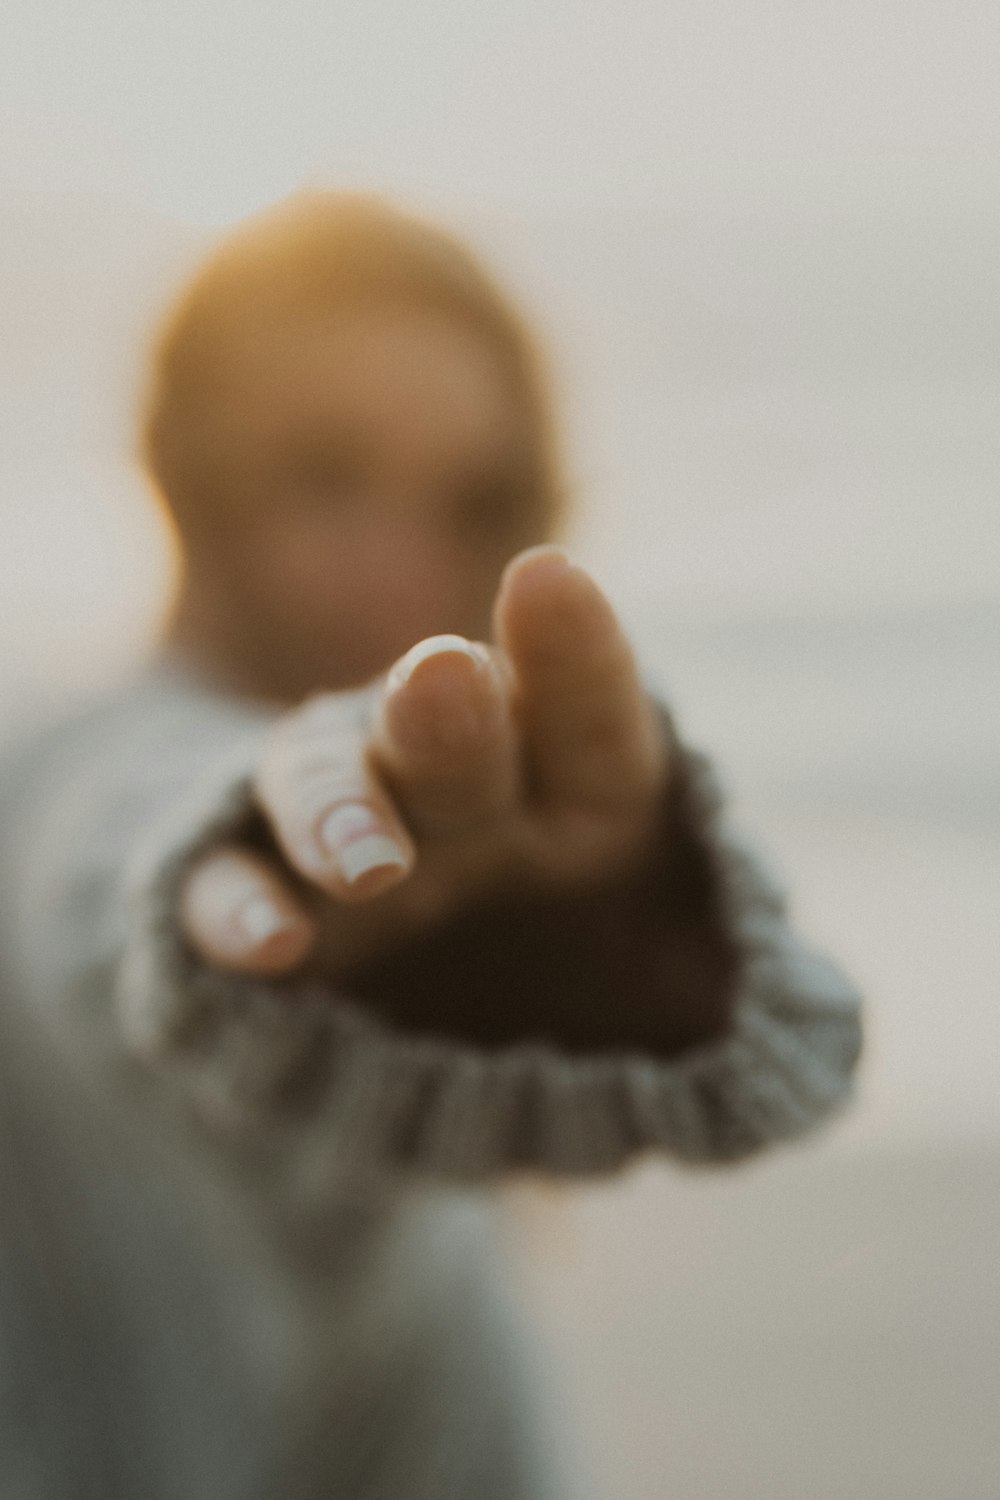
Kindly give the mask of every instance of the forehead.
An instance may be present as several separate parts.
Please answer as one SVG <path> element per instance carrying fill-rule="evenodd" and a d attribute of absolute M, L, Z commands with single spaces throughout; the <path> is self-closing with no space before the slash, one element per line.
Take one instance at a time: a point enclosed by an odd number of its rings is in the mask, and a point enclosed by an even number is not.
<path fill-rule="evenodd" d="M 498 351 L 476 330 L 440 312 L 402 307 L 369 307 L 362 304 L 317 317 L 263 318 L 237 335 L 224 380 L 233 414 L 251 416 L 258 442 L 285 448 L 326 438 L 347 443 L 359 453 L 407 462 L 469 456 L 506 447 L 517 439 L 522 414 L 511 377 L 505 371 Z"/>

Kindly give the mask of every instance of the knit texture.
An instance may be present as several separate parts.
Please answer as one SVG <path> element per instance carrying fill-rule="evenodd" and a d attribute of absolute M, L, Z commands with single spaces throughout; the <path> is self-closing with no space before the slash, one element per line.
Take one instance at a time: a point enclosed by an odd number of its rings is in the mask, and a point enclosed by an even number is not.
<path fill-rule="evenodd" d="M 196 858 L 220 843 L 259 842 L 259 818 L 248 778 L 223 768 L 166 811 L 130 870 L 130 916 L 116 999 L 128 1043 L 210 1118 L 237 1134 L 302 1120 L 302 1174 L 320 1194 L 325 1167 L 349 1153 L 351 1167 L 473 1181 L 514 1169 L 580 1176 L 608 1173 L 651 1149 L 691 1162 L 729 1161 L 809 1129 L 846 1099 L 859 1049 L 859 997 L 835 965 L 793 934 L 782 889 L 744 841 L 724 823 L 716 780 L 704 757 L 681 748 L 680 766 L 700 843 L 718 884 L 725 933 L 740 957 L 725 1033 L 670 1057 L 635 1048 L 608 1023 L 609 1044 L 599 1051 L 569 1052 L 556 1037 L 485 1046 L 420 1025 L 399 1026 L 353 994 L 312 978 L 266 983 L 223 975 L 198 962 L 179 933 L 176 918 L 178 886 Z M 605 1004 L 612 1019 L 628 997 L 609 992 Z M 474 1011 L 478 997 L 471 986 L 466 1005 Z"/>
<path fill-rule="evenodd" d="M 681 749 L 677 797 L 665 808 L 648 868 L 629 883 L 536 911 L 511 905 L 467 913 L 451 928 L 335 984 L 316 975 L 267 984 L 226 977 L 199 964 L 177 930 L 178 883 L 199 854 L 223 841 L 263 839 L 250 781 L 269 716 L 218 698 L 174 672 L 161 670 L 14 749 L 0 762 L 0 956 L 0 1031 L 37 1030 L 37 1052 L 2 1054 L 14 1078 L 0 1150 L 0 1451 L 10 1456 L 11 1500 L 49 1500 L 59 1495 L 129 1500 L 139 1491 L 161 1500 L 282 1495 L 287 1500 L 537 1500 L 566 1493 L 549 1480 L 544 1397 L 506 1294 L 488 1193 L 469 1191 L 523 1169 L 583 1179 L 618 1170 L 650 1151 L 680 1163 L 726 1163 L 813 1128 L 848 1098 L 859 1045 L 859 999 L 849 980 L 792 930 L 780 886 L 726 819 L 708 762 Z M 59 1318 L 52 1317 L 49 1287 L 60 1287 Z"/>

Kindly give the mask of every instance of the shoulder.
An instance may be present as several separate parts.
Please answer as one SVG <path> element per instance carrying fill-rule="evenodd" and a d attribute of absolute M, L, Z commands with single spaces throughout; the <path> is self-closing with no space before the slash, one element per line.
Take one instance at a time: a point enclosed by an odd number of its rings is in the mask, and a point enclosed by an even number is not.
<path fill-rule="evenodd" d="M 258 716 L 238 702 L 225 699 L 153 666 L 108 690 L 84 700 L 54 703 L 6 725 L 0 736 L 0 834 L 8 864 L 16 851 L 34 846 L 47 828 L 55 839 L 66 838 L 68 829 L 89 826 L 96 817 L 110 835 L 137 812 L 170 797 L 172 789 L 183 788 L 204 768 L 237 753 L 241 767 L 262 730 Z"/>

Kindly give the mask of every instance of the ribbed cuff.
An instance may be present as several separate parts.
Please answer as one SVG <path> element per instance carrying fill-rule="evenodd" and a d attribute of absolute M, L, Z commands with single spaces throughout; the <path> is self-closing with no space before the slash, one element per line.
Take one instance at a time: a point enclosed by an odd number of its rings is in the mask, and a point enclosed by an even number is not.
<path fill-rule="evenodd" d="M 317 1195 L 336 1164 L 352 1171 L 404 1172 L 462 1181 L 486 1180 L 507 1171 L 528 1170 L 578 1177 L 610 1173 L 651 1149 L 693 1162 L 734 1160 L 809 1129 L 846 1099 L 860 1044 L 858 995 L 834 964 L 798 941 L 787 924 L 781 889 L 744 844 L 719 826 L 719 796 L 707 762 L 698 754 L 683 751 L 690 794 L 721 883 L 724 919 L 742 955 L 730 1029 L 723 1036 L 666 1061 L 641 1052 L 611 1050 L 579 1055 L 535 1042 L 485 1049 L 460 1040 L 396 1027 L 353 998 L 315 979 L 248 980 L 207 969 L 184 943 L 176 919 L 177 896 L 183 876 L 200 854 L 222 842 L 261 842 L 262 826 L 247 776 L 231 778 L 225 790 L 207 788 L 148 852 L 133 883 L 129 943 L 120 968 L 119 1010 L 129 1047 L 175 1083 L 197 1111 L 230 1136 L 300 1133 L 295 1169 L 309 1198 Z"/>

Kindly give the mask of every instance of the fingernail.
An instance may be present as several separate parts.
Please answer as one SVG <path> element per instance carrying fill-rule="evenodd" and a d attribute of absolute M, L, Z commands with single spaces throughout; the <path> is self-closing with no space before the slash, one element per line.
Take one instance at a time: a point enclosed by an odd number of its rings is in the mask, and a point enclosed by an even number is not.
<path fill-rule="evenodd" d="M 352 883 L 371 870 L 393 868 L 404 869 L 406 864 L 405 856 L 399 845 L 387 836 L 373 835 L 353 842 L 339 852 L 338 861 L 342 873 L 347 881 Z"/>
<path fill-rule="evenodd" d="M 363 804 L 348 803 L 334 808 L 324 819 L 319 830 L 319 839 L 325 851 L 334 858 L 345 879 L 352 883 L 371 870 L 382 868 L 405 868 L 406 854 L 397 842 L 380 830 L 380 824 L 371 809 Z"/>
<path fill-rule="evenodd" d="M 446 654 L 460 654 L 478 666 L 488 665 L 490 659 L 489 652 L 482 644 L 470 641 L 459 635 L 443 634 L 419 642 L 394 664 L 388 676 L 388 688 L 393 690 L 406 684 L 419 665 L 434 656 Z"/>
<path fill-rule="evenodd" d="M 258 946 L 280 931 L 285 930 L 290 925 L 288 919 L 276 904 L 268 896 L 258 895 L 247 901 L 238 911 L 236 917 L 237 925 L 251 946 Z"/>

